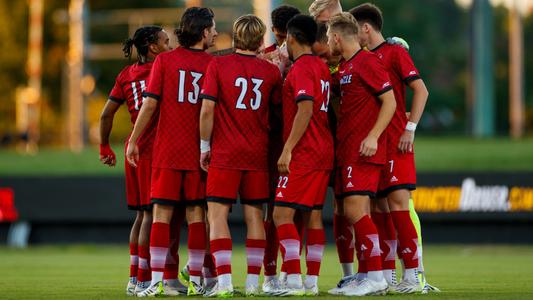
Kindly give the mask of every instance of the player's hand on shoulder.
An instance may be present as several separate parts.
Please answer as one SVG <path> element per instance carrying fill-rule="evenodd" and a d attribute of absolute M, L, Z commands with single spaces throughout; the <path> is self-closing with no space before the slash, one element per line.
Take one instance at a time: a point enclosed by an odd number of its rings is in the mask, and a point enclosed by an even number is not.
<path fill-rule="evenodd" d="M 126 154 L 126 158 L 129 164 L 134 167 L 137 167 L 137 163 L 139 160 L 139 149 L 136 143 L 131 143 L 129 142 L 127 147 Z"/>
<path fill-rule="evenodd" d="M 202 152 L 200 155 L 200 166 L 203 171 L 208 172 L 209 164 L 210 164 L 211 152 L 209 151 L 205 152 Z"/>
<path fill-rule="evenodd" d="M 401 137 L 398 145 L 398 149 L 403 153 L 408 153 L 413 152 L 414 136 L 415 136 L 414 131 L 405 130 Z"/>
<path fill-rule="evenodd" d="M 114 167 L 116 164 L 116 156 L 114 152 L 111 148 L 109 144 L 101 144 L 100 147 L 100 161 L 104 164 L 109 166 L 110 167 Z"/>
<path fill-rule="evenodd" d="M 279 159 L 277 164 L 278 166 L 278 172 L 281 174 L 289 174 L 290 172 L 289 167 L 292 157 L 292 152 L 284 149 Z"/>
<path fill-rule="evenodd" d="M 403 38 L 397 37 L 390 37 L 386 39 L 387 43 L 393 45 L 398 45 L 402 47 L 406 50 L 409 51 L 410 46 L 409 45 Z"/>
<path fill-rule="evenodd" d="M 374 136 L 369 135 L 368 137 L 363 140 L 360 146 L 360 150 L 359 151 L 361 156 L 369 157 L 374 155 L 377 151 L 378 145 L 378 138 Z"/>

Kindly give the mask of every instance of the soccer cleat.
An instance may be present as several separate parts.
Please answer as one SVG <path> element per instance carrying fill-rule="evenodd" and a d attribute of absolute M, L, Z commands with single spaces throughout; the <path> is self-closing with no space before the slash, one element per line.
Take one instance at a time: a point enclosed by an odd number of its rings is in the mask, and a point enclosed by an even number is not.
<path fill-rule="evenodd" d="M 136 283 L 131 282 L 133 281 L 128 281 L 127 287 L 126 290 L 126 294 L 129 296 L 134 296 L 135 294 Z"/>
<path fill-rule="evenodd" d="M 217 282 L 216 276 L 214 279 L 208 280 L 207 281 L 204 277 L 203 285 L 204 284 L 203 288 L 205 293 L 211 290 L 216 286 Z"/>
<path fill-rule="evenodd" d="M 271 295 L 269 294 L 271 294 L 275 291 L 279 290 L 281 286 L 279 281 L 276 277 L 275 279 L 267 280 L 264 281 L 262 285 L 262 289 L 263 293 Z"/>
<path fill-rule="evenodd" d="M 340 280 L 335 288 L 329 290 L 328 293 L 332 295 L 342 295 L 342 288 L 343 288 L 356 279 L 357 274 L 353 274 L 353 275 L 346 276 L 342 278 Z"/>
<path fill-rule="evenodd" d="M 246 287 L 245 294 L 246 297 L 252 297 L 259 296 L 260 294 L 259 287 L 257 286 L 248 286 L 250 287 Z"/>
<path fill-rule="evenodd" d="M 284 297 L 297 296 L 301 297 L 306 295 L 306 291 L 303 285 L 300 287 L 293 287 L 295 288 L 287 287 L 283 288 L 275 294 L 275 296 Z"/>
<path fill-rule="evenodd" d="M 210 291 L 206 292 L 203 296 L 213 298 L 213 297 L 222 298 L 229 298 L 233 297 L 234 293 L 233 286 L 226 287 L 222 288 L 217 284 Z"/>
<path fill-rule="evenodd" d="M 190 281 L 186 293 L 189 296 L 195 296 L 204 295 L 206 292 L 202 286 L 193 281 Z"/>
<path fill-rule="evenodd" d="M 348 296 L 360 296 L 381 295 L 385 295 L 387 292 L 388 285 L 385 279 L 383 279 L 380 281 L 375 281 L 367 279 L 364 279 L 360 281 L 354 281 L 347 286 L 343 291 L 343 295 Z"/>
<path fill-rule="evenodd" d="M 418 278 L 422 289 L 421 293 L 423 294 L 427 294 L 430 292 L 437 293 L 441 292 L 440 289 L 429 284 L 426 279 L 424 272 L 418 272 Z"/>
<path fill-rule="evenodd" d="M 135 288 L 134 293 L 134 295 L 137 295 L 148 288 L 150 286 L 151 282 L 152 281 L 143 281 L 145 282 L 138 281 Z"/>
<path fill-rule="evenodd" d="M 402 282 L 394 287 L 394 291 L 397 293 L 404 294 L 409 294 L 413 293 L 422 292 L 423 288 L 418 281 L 413 281 L 403 280 Z"/>
<path fill-rule="evenodd" d="M 137 297 L 149 297 L 164 296 L 165 294 L 164 288 L 163 286 L 163 282 L 160 281 L 148 287 L 148 288 L 141 292 L 137 294 Z"/>
<path fill-rule="evenodd" d="M 178 284 L 174 285 L 169 283 L 169 281 L 165 280 L 163 281 L 164 295 L 168 296 L 172 296 L 187 295 L 187 288 L 181 284 L 178 280 L 176 280 Z"/>
<path fill-rule="evenodd" d="M 188 265 L 185 265 L 180 271 L 178 275 L 178 277 L 181 281 L 185 283 L 185 285 L 189 285 L 188 284 L 190 280 L 190 276 L 188 268 Z"/>
<path fill-rule="evenodd" d="M 314 285 L 309 287 L 304 285 L 305 292 L 305 296 L 318 296 L 319 294 L 319 290 L 317 285 Z"/>

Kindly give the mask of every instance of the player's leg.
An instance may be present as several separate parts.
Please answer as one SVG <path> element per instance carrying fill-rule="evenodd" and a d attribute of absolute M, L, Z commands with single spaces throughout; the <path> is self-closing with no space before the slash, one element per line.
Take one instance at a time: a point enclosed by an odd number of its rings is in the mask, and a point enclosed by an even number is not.
<path fill-rule="evenodd" d="M 382 265 L 385 278 L 390 287 L 397 285 L 395 260 L 396 256 L 397 246 L 396 230 L 389 209 L 387 198 L 380 197 L 372 201 L 371 206 L 371 217 L 378 230 L 380 241 L 380 246 L 382 253 Z"/>
<path fill-rule="evenodd" d="M 150 237 L 150 233 L 152 221 L 152 207 L 150 197 L 151 160 L 147 159 L 140 159 L 136 171 L 137 183 L 140 200 L 140 205 L 143 215 L 142 221 L 139 232 L 138 246 L 139 260 L 139 266 L 137 274 L 137 286 L 135 290 L 135 294 L 144 290 L 150 285 L 151 277 L 151 270 L 149 265 L 150 257 L 149 253 Z"/>
<path fill-rule="evenodd" d="M 265 254 L 263 263 L 264 267 L 264 273 L 263 292 L 278 288 L 279 282 L 277 276 L 277 263 L 279 247 L 279 242 L 275 225 L 273 219 L 273 211 L 274 207 L 272 202 L 267 204 L 267 208 L 265 214 L 265 219 L 264 224 L 266 241 Z"/>
<path fill-rule="evenodd" d="M 134 295 L 136 286 L 138 279 L 138 265 L 139 261 L 138 254 L 138 242 L 140 227 L 142 223 L 143 215 L 141 209 L 141 197 L 135 168 L 132 167 L 125 161 L 126 194 L 128 209 L 136 211 L 135 219 L 130 230 L 129 239 L 130 268 L 128 284 L 125 292 L 129 295 Z"/>
<path fill-rule="evenodd" d="M 307 220 L 306 255 L 306 261 L 307 271 L 304 285 L 307 296 L 315 296 L 319 294 L 318 283 L 318 276 L 319 278 L 321 264 L 323 257 L 325 245 L 325 233 L 322 218 L 322 209 L 317 208 L 308 213 Z"/>
<path fill-rule="evenodd" d="M 186 287 L 178 280 L 179 264 L 179 253 L 178 255 L 181 228 L 185 219 L 185 211 L 183 205 L 175 206 L 170 224 L 169 235 L 169 251 L 167 255 L 163 277 L 163 284 L 166 296 L 175 296 L 186 293 Z"/>

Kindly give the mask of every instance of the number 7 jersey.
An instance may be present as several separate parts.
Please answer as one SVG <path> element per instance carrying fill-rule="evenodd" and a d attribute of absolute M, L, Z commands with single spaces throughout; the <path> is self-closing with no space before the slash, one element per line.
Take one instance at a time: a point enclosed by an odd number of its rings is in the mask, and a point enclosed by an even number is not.
<path fill-rule="evenodd" d="M 212 57 L 204 51 L 179 47 L 171 51 L 159 54 L 154 63 L 146 91 L 143 95 L 156 99 L 159 103 L 160 113 L 154 145 L 152 161 L 152 167 L 165 169 L 184 170 L 199 170 L 199 117 L 201 105 L 199 98 L 200 88 L 203 82 L 205 72 Z"/>
<path fill-rule="evenodd" d="M 313 114 L 306 130 L 304 134 L 294 149 L 293 149 L 290 167 L 295 167 L 299 169 L 322 170 L 331 170 L 333 166 L 334 155 L 333 140 L 328 121 L 328 109 L 330 96 L 331 78 L 329 68 L 317 56 L 305 54 L 296 59 L 296 60 L 290 69 L 285 80 L 283 88 L 283 138 L 285 142 L 290 134 L 296 113 L 298 109 L 298 102 L 309 100 L 313 101 Z"/>
<path fill-rule="evenodd" d="M 244 170 L 268 170 L 269 118 L 269 108 L 272 103 L 280 103 L 282 86 L 281 75 L 278 68 L 269 62 L 252 55 L 234 53 L 226 56 L 216 57 L 210 63 L 200 97 L 206 101 L 216 101 L 212 141 L 212 153 L 210 166 L 218 168 Z"/>

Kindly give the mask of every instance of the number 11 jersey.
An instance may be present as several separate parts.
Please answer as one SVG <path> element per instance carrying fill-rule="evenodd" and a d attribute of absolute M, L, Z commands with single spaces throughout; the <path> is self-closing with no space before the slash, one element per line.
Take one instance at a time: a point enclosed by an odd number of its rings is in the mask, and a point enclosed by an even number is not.
<path fill-rule="evenodd" d="M 200 88 L 203 82 L 205 72 L 212 56 L 204 51 L 180 47 L 174 50 L 159 54 L 154 63 L 146 91 L 143 95 L 156 99 L 159 103 L 160 113 L 154 145 L 152 167 L 165 169 L 186 170 L 200 170 L 199 161 L 200 156 L 199 149 L 199 117 L 201 105 L 199 98 Z"/>
<path fill-rule="evenodd" d="M 281 90 L 282 86 L 281 75 L 278 68 L 266 60 L 260 59 L 253 55 L 235 53 L 230 55 L 214 58 L 209 65 L 200 98 L 204 101 L 216 101 L 212 142 L 212 153 L 210 166 L 218 168 L 242 170 L 268 170 L 269 115 L 270 105 L 281 101 Z"/>

